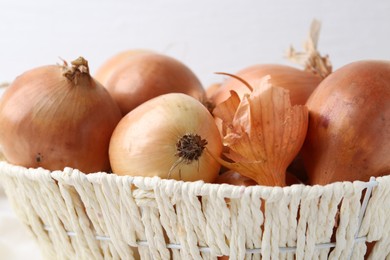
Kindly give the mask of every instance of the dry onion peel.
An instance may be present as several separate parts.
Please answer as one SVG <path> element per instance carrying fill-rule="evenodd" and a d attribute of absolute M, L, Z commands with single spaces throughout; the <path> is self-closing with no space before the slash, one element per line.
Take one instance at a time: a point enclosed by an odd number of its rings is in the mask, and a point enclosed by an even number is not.
<path fill-rule="evenodd" d="M 5 88 L 9 86 L 9 83 L 7 82 L 2 82 L 4 83 L 0 83 L 0 89 L 3 88 Z"/>
<path fill-rule="evenodd" d="M 305 70 L 310 72 L 323 78 L 327 77 L 332 71 L 332 66 L 330 61 L 328 55 L 323 56 L 322 57 L 317 48 L 318 44 L 319 35 L 321 27 L 321 23 L 317 20 L 313 20 L 311 25 L 310 30 L 308 37 L 303 46 L 304 50 L 301 52 L 296 51 L 292 46 L 288 49 L 286 56 L 289 60 L 303 66 Z"/>
<path fill-rule="evenodd" d="M 236 171 L 243 175 L 253 179 L 260 185 L 275 186 L 286 186 L 286 170 L 288 166 L 293 160 L 300 150 L 306 135 L 308 123 L 308 111 L 306 106 L 300 105 L 291 106 L 289 91 L 279 87 L 272 86 L 269 82 L 271 76 L 266 76 L 257 84 L 253 86 L 253 92 L 244 96 L 241 101 L 237 104 L 238 95 L 233 91 L 230 98 L 216 107 L 214 111 L 214 115 L 222 119 L 224 128 L 226 132 L 223 138 L 223 144 L 228 147 L 228 152 L 223 154 L 232 162 L 219 158 L 218 159 L 223 166 Z"/>

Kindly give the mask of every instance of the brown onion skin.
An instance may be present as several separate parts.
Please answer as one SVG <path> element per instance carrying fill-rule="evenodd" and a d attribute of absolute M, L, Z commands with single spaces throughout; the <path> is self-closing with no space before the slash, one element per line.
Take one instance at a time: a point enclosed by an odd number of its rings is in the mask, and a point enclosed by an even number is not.
<path fill-rule="evenodd" d="M 85 173 L 110 170 L 108 151 L 109 140 L 114 129 L 121 118 L 120 110 L 105 88 L 89 76 L 78 79 L 78 83 L 74 84 L 62 75 L 61 66 L 60 65 L 45 66 L 30 70 L 17 77 L 4 94 L 0 102 L 0 143 L 5 157 L 10 163 L 26 167 L 42 167 L 49 170 L 61 170 L 65 167 L 77 168 Z"/>
<path fill-rule="evenodd" d="M 212 97 L 215 93 L 221 86 L 221 83 L 214 83 L 210 85 L 206 88 L 206 94 L 207 98 L 211 99 Z"/>
<path fill-rule="evenodd" d="M 102 84 L 103 86 L 107 84 L 107 82 L 118 67 L 119 67 L 129 59 L 133 56 L 136 55 L 146 53 L 151 53 L 154 51 L 143 49 L 133 49 L 129 50 L 126 50 L 118 53 L 107 60 L 99 67 L 94 75 L 94 78 Z"/>
<path fill-rule="evenodd" d="M 368 181 L 371 176 L 379 176 L 390 173 L 390 162 L 389 158 L 390 140 L 390 61 L 358 61 L 347 65 L 330 74 L 317 88 L 307 102 L 309 110 L 309 125 L 306 139 L 302 151 L 302 155 L 309 179 L 309 184 L 318 184 L 322 185 L 339 181 L 353 181 L 357 180 Z"/>
<path fill-rule="evenodd" d="M 220 184 L 224 184 L 222 183 L 240 186 L 252 186 L 257 185 L 256 181 L 253 180 L 236 172 L 232 170 L 228 170 L 228 171 L 222 173 L 216 178 L 215 183 Z"/>
<path fill-rule="evenodd" d="M 270 83 L 275 86 L 278 86 L 290 90 L 290 97 L 292 105 L 301 105 L 305 104 L 310 95 L 322 80 L 321 78 L 309 72 L 285 65 L 273 64 L 256 64 L 235 73 L 235 75 L 241 78 L 247 82 L 252 86 L 258 83 L 260 79 L 267 75 L 271 75 Z M 211 101 L 216 105 L 226 100 L 230 95 L 230 90 L 235 90 L 241 98 L 244 93 L 250 93 L 250 90 L 243 84 L 234 78 L 227 78 L 215 92 L 211 98 Z"/>
<path fill-rule="evenodd" d="M 196 75 L 185 65 L 181 62 L 171 57 L 165 55 L 154 53 L 141 53 L 143 54 L 133 55 L 118 67 L 104 86 L 105 86 L 118 104 L 121 110 L 123 115 L 125 115 L 139 105 L 150 99 L 163 94 L 172 93 L 181 93 L 189 95 L 203 102 L 206 98 L 205 90 Z"/>

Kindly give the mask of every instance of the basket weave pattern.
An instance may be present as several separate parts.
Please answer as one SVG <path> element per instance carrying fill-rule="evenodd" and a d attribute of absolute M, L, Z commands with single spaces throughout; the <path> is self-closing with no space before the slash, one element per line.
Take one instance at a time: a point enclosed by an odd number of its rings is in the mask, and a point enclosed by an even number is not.
<path fill-rule="evenodd" d="M 143 259 L 216 259 L 220 255 L 228 255 L 233 259 L 363 259 L 367 249 L 365 241 L 377 241 L 370 255 L 370 259 L 385 259 L 390 252 L 390 176 L 377 178 L 366 208 L 362 213 L 362 201 L 369 188 L 368 182 L 347 182 L 321 186 L 294 185 L 286 188 L 257 186 L 247 187 L 167 180 L 100 173 L 86 175 L 70 168 L 52 172 L 42 169 L 29 169 L 0 162 L 0 181 L 19 219 L 30 228 L 46 259 L 133 259 L 139 256 Z"/>

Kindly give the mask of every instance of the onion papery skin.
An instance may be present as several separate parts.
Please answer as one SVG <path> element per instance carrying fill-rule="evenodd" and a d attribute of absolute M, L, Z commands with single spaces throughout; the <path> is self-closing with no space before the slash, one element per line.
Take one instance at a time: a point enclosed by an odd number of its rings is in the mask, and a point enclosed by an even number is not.
<path fill-rule="evenodd" d="M 109 152 L 113 173 L 120 175 L 142 176 L 147 177 L 158 176 L 162 178 L 189 181 L 202 180 L 206 182 L 213 182 L 219 173 L 220 164 L 214 159 L 222 154 L 222 142 L 213 118 L 206 108 L 197 100 L 187 95 L 179 93 L 170 93 L 159 96 L 148 101 L 139 106 L 126 115 L 120 122 L 112 135 Z M 208 142 L 199 158 L 188 163 L 179 162 L 177 146 L 178 141 L 186 134 L 197 135 Z"/>
<path fill-rule="evenodd" d="M 368 181 L 371 176 L 379 176 L 390 173 L 390 161 L 389 157 L 390 141 L 390 62 L 386 61 L 365 60 L 351 63 L 335 71 L 324 80 L 313 93 L 306 104 L 309 110 L 309 123 L 307 135 L 302 151 L 303 160 L 309 179 L 309 184 L 318 184 L 323 185 L 339 181 L 353 181 L 357 180 Z"/>
<path fill-rule="evenodd" d="M 257 64 L 248 67 L 235 73 L 234 75 L 244 80 L 252 86 L 257 85 L 264 76 L 271 75 L 270 82 L 273 86 L 285 88 L 290 91 L 290 99 L 292 105 L 301 105 L 305 104 L 310 95 L 322 80 L 320 77 L 309 72 L 285 65 L 273 64 Z M 226 100 L 230 95 L 230 90 L 235 90 L 239 95 L 241 99 L 244 94 L 250 93 L 250 90 L 241 82 L 234 78 L 228 77 L 220 86 L 211 97 L 211 101 L 215 106 Z"/>
<path fill-rule="evenodd" d="M 17 77 L 4 94 L 0 102 L 0 144 L 6 160 L 13 164 L 34 168 L 41 167 L 50 170 L 61 170 L 65 167 L 76 168 L 85 173 L 110 170 L 108 151 L 109 142 L 112 132 L 121 118 L 120 110 L 105 88 L 87 74 L 76 76 L 74 80 L 70 80 L 63 75 L 65 67 L 58 65 L 49 65 L 30 70 Z"/>
<path fill-rule="evenodd" d="M 132 50 L 127 50 L 120 52 L 106 60 L 97 70 L 94 75 L 94 78 L 102 84 L 103 86 L 107 84 L 108 81 L 114 72 L 124 63 L 133 56 L 136 55 L 146 53 L 153 53 L 153 51 L 144 49 L 130 49 Z"/>
<path fill-rule="evenodd" d="M 142 53 L 130 57 L 115 70 L 105 85 L 105 86 L 118 104 L 121 110 L 123 115 L 125 115 L 136 107 L 148 100 L 160 95 L 170 93 L 183 93 L 191 96 L 202 102 L 206 100 L 205 90 L 200 81 L 190 68 L 181 62 L 171 57 L 165 55 L 154 53 Z"/>

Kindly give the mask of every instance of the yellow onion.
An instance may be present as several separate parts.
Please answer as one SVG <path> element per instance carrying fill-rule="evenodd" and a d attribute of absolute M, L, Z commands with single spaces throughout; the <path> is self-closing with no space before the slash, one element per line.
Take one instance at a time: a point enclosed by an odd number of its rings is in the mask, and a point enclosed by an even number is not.
<path fill-rule="evenodd" d="M 127 114 L 119 123 L 112 136 L 109 151 L 110 159 L 113 172 L 119 175 L 146 176 L 158 176 L 162 178 L 170 178 L 187 181 L 202 180 L 206 182 L 213 182 L 219 173 L 220 165 L 216 160 L 220 155 L 222 150 L 222 144 L 219 132 L 209 111 L 197 99 L 181 93 L 169 93 L 154 98 L 142 104 Z"/>
<path fill-rule="evenodd" d="M 6 91 L 0 102 L 0 145 L 5 158 L 11 163 L 27 167 L 41 167 L 51 170 L 60 170 L 67 166 L 76 168 L 86 173 L 110 170 L 108 154 L 108 148 L 111 135 L 115 127 L 121 118 L 120 110 L 105 88 L 92 78 L 89 73 L 88 63 L 85 59 L 80 57 L 69 66 L 67 64 L 43 66 L 27 71 L 15 79 Z"/>

